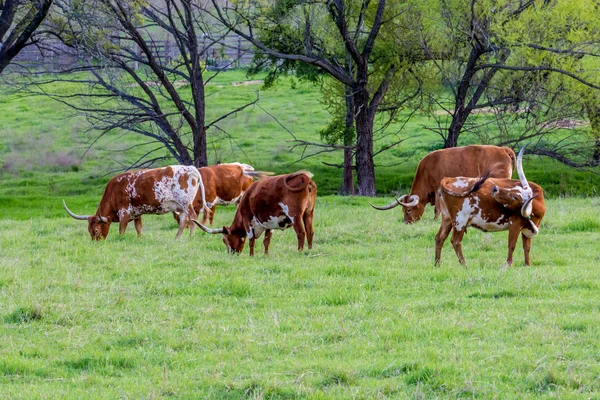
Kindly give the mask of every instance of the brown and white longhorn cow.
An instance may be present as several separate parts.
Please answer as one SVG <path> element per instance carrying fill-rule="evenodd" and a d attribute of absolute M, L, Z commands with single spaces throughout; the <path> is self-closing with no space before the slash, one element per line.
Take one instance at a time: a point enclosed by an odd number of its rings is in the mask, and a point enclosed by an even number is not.
<path fill-rule="evenodd" d="M 507 147 L 502 147 L 483 145 L 470 145 L 470 146 L 451 148 L 434 151 L 426 155 L 419 163 L 413 182 L 410 193 L 403 196 L 386 206 L 378 207 L 371 204 L 371 206 L 379 210 L 388 210 L 402 204 L 404 211 L 404 223 L 410 224 L 419 220 L 423 214 L 425 207 L 428 203 L 435 206 L 435 216 L 439 216 L 439 207 L 436 203 L 436 193 L 442 179 L 446 177 L 453 177 L 464 176 L 477 177 L 488 170 L 491 178 L 510 178 L 513 171 L 512 167 L 515 160 L 515 154 L 513 150 Z"/>
<path fill-rule="evenodd" d="M 439 230 L 435 238 L 436 249 L 435 258 L 435 264 L 439 265 L 442 247 L 448 235 L 452 231 L 451 241 L 460 263 L 464 264 L 465 260 L 462 251 L 462 240 L 468 226 L 487 232 L 509 230 L 507 266 L 513 263 L 513 254 L 519 234 L 521 233 L 523 244 L 525 265 L 530 265 L 530 256 L 531 238 L 539 232 L 540 225 L 546 211 L 542 189 L 538 185 L 528 182 L 522 168 L 522 158 L 523 148 L 519 153 L 516 161 L 519 180 L 487 178 L 472 178 L 464 177 L 444 178 L 441 182 L 438 192 L 442 216 L 442 222 Z"/>
<path fill-rule="evenodd" d="M 243 249 L 247 238 L 249 239 L 250 255 L 254 255 L 255 240 L 265 232 L 264 245 L 265 253 L 267 255 L 273 229 L 283 230 L 293 226 L 297 236 L 299 251 L 303 249 L 306 236 L 308 240 L 308 248 L 311 248 L 314 234 L 313 223 L 313 218 L 317 192 L 316 184 L 311 180 L 312 174 L 305 171 L 300 171 L 292 174 L 266 177 L 252 183 L 242 198 L 232 223 L 229 227 L 225 227 L 218 229 L 211 229 L 192 219 L 205 232 L 213 234 L 223 234 L 223 240 L 230 253 L 240 253 Z"/>
<path fill-rule="evenodd" d="M 192 204 L 199 187 L 204 191 L 202 180 L 196 167 L 190 166 L 175 165 L 162 168 L 140 170 L 122 173 L 114 177 L 108 182 L 101 201 L 95 214 L 90 216 L 78 215 L 70 211 L 63 200 L 64 207 L 68 214 L 75 219 L 88 221 L 88 229 L 92 240 L 99 240 L 107 237 L 111 222 L 119 222 L 119 231 L 121 235 L 125 232 L 128 222 L 134 221 L 137 233 L 141 236 L 142 228 L 141 214 L 162 214 L 172 212 L 179 212 L 184 216 L 181 220 L 176 238 L 179 238 L 189 218 L 196 218 L 197 214 L 193 209 Z"/>
<path fill-rule="evenodd" d="M 202 191 L 198 191 L 193 203 L 194 210 L 199 215 L 205 204 L 202 223 L 206 225 L 208 223 L 213 224 L 215 211 L 217 205 L 223 205 L 238 204 L 241 198 L 244 193 L 252 183 L 254 177 L 263 177 L 273 174 L 269 172 L 255 171 L 253 167 L 247 164 L 237 163 L 221 164 L 199 168 L 205 190 L 205 198 L 202 197 Z M 175 219 L 179 221 L 177 214 L 174 214 Z"/>

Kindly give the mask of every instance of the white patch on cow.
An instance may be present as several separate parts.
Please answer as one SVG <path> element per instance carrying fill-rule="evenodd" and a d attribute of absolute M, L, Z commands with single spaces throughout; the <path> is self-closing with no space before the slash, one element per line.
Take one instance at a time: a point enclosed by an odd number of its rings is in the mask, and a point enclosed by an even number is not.
<path fill-rule="evenodd" d="M 173 170 L 173 177 L 164 176 L 160 181 L 156 181 L 153 188 L 156 200 L 160 203 L 160 213 L 164 213 L 178 211 L 182 211 L 187 212 L 187 208 L 193 201 L 199 186 L 200 175 L 197 169 L 192 166 L 170 166 Z M 183 174 L 188 174 L 187 188 L 183 189 L 179 182 Z"/>
<path fill-rule="evenodd" d="M 457 214 L 455 220 L 455 226 L 457 230 L 462 230 L 468 226 L 473 212 L 474 212 L 475 208 L 471 203 L 471 198 L 465 198 L 463 202 L 463 206 L 461 210 Z M 479 199 L 475 197 L 477 204 Z"/>
<path fill-rule="evenodd" d="M 281 230 L 288 229 L 291 225 L 291 223 L 286 223 L 283 227 L 279 224 L 287 219 L 292 219 L 284 214 L 279 216 L 270 216 L 268 220 L 263 222 L 259 221 L 256 217 L 253 217 L 251 221 L 251 229 L 255 238 L 259 238 L 265 230 L 275 230 L 273 229 Z"/>
<path fill-rule="evenodd" d="M 538 234 L 539 232 L 539 227 L 535 226 L 534 222 L 530 220 L 528 222 L 530 223 L 531 227 L 532 228 L 524 228 L 522 231 L 523 235 L 529 238 L 531 238 Z"/>
<path fill-rule="evenodd" d="M 294 217 L 289 215 L 289 207 L 281 202 L 278 203 L 282 209 L 285 215 L 290 219 L 292 224 L 294 223 Z"/>
<path fill-rule="evenodd" d="M 456 180 L 453 184 L 454 187 L 459 188 L 465 188 L 469 186 L 469 181 L 465 179 L 460 178 L 456 178 Z"/>
<path fill-rule="evenodd" d="M 527 201 L 528 199 L 532 197 L 533 194 L 531 188 L 525 189 L 520 186 L 516 186 L 514 189 L 519 192 L 523 202 Z"/>
<path fill-rule="evenodd" d="M 248 239 L 252 239 L 254 236 L 254 229 L 252 228 L 249 229 L 251 230 L 246 232 Z"/>
<path fill-rule="evenodd" d="M 245 164 L 238 162 L 232 162 L 234 163 L 229 163 L 229 165 L 236 165 L 240 166 L 243 170 L 247 170 L 254 171 L 254 169 L 251 165 Z"/>
<path fill-rule="evenodd" d="M 502 222 L 505 218 L 503 215 L 495 221 L 489 221 L 482 215 L 482 211 L 483 210 L 479 209 L 477 214 L 474 215 L 471 221 L 471 225 L 475 227 L 484 231 L 489 232 L 502 231 L 507 229 L 509 225 L 508 219 Z"/>

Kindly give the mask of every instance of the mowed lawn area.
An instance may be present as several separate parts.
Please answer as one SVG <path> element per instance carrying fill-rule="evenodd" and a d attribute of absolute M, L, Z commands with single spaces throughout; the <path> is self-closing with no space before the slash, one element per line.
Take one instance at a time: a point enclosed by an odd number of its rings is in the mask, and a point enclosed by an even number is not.
<path fill-rule="evenodd" d="M 546 189 L 547 213 L 538 236 L 532 240 L 532 267 L 524 267 L 520 239 L 512 268 L 505 269 L 508 233 L 483 233 L 470 228 L 462 244 L 468 266 L 459 265 L 449 240 L 445 243 L 441 268 L 434 268 L 434 238 L 439 226 L 430 206 L 418 224 L 403 225 L 401 207 L 385 212 L 373 210 L 367 203 L 388 204 L 391 192 L 407 193 L 420 157 L 442 146 L 440 138 L 423 127 L 436 123 L 419 113 L 397 134 L 408 139 L 376 159 L 378 192 L 385 197 L 371 199 L 335 196 L 341 184 L 341 172 L 322 163 L 341 163 L 341 153 L 300 160 L 301 148 L 290 152 L 291 136 L 279 122 L 300 138 L 317 142 L 330 117 L 321 102 L 318 88 L 303 82 L 289 82 L 265 92 L 258 84 L 236 84 L 248 79 L 243 71 L 229 71 L 211 82 L 208 113 L 212 119 L 254 98 L 260 89 L 260 106 L 276 117 L 278 122 L 257 106 L 222 123 L 229 136 L 209 134 L 209 162 L 246 162 L 261 170 L 283 173 L 306 169 L 314 173 L 319 192 L 315 213 L 315 248 L 298 254 L 293 230 L 274 233 L 268 258 L 262 254 L 262 241 L 257 241 L 257 257 L 228 255 L 219 235 L 197 234 L 175 240 L 177 226 L 170 215 L 144 217 L 144 237 L 138 238 L 132 225 L 122 237 L 114 224 L 106 242 L 90 242 L 86 222 L 70 219 L 62 208 L 62 198 L 78 214 L 94 214 L 108 178 L 149 149 L 141 139 L 113 131 L 86 152 L 92 138 L 82 117 L 46 98 L 0 91 L 0 398 L 255 398 L 419 398 L 600 398 L 600 258 L 599 175 L 572 169 L 550 160 L 526 156 L 523 164 L 528 178 Z M 218 208 L 214 226 L 230 225 L 235 208 Z M 465 134 L 460 144 L 476 143 L 477 137 Z M 376 144 L 375 149 L 398 138 L 392 134 Z"/>
<path fill-rule="evenodd" d="M 469 230 L 463 243 L 468 266 L 460 266 L 449 242 L 445 245 L 441 269 L 433 266 L 434 239 L 438 226 L 430 207 L 421 222 L 410 226 L 401 223 L 401 210 L 381 212 L 369 208 L 367 199 L 321 196 L 316 207 L 314 249 L 298 254 L 293 230 L 274 233 L 270 256 L 228 256 L 220 237 L 199 232 L 175 241 L 176 226 L 170 215 L 145 217 L 144 236 L 138 239 L 132 225 L 122 237 L 115 225 L 105 242 L 90 242 L 85 222 L 69 219 L 36 217 L 26 220 L 0 219 L 1 240 L 0 259 L 0 392 L 3 398 L 247 398 L 532 398 L 536 397 L 593 398 L 600 395 L 599 244 L 598 199 L 551 199 L 540 234 L 532 243 L 532 267 L 523 267 L 522 249 L 518 246 L 513 268 L 500 268 L 506 257 L 507 234 Z M 215 225 L 229 224 L 234 209 L 218 210 Z"/>

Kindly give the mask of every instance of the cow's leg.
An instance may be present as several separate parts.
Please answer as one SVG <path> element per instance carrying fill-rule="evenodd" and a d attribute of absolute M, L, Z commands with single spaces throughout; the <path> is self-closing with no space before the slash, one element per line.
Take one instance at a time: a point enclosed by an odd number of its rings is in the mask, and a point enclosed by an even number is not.
<path fill-rule="evenodd" d="M 137 231 L 138 237 L 141 237 L 142 235 L 142 218 L 141 216 L 134 219 L 134 223 L 136 231 Z"/>
<path fill-rule="evenodd" d="M 119 225 L 119 232 L 120 234 L 124 234 L 126 230 L 127 226 L 129 222 L 129 214 L 125 212 L 120 216 Z"/>
<path fill-rule="evenodd" d="M 264 246 L 264 251 L 265 255 L 268 255 L 268 251 L 272 234 L 272 231 L 270 230 L 266 230 L 265 233 L 265 237 L 263 242 Z"/>
<path fill-rule="evenodd" d="M 522 238 L 524 254 L 524 261 L 526 266 L 530 266 L 530 256 L 531 238 L 526 236 L 527 235 L 522 234 L 521 236 Z"/>
<path fill-rule="evenodd" d="M 452 229 L 452 221 L 449 219 L 443 219 L 439 230 L 435 238 L 435 244 L 436 248 L 435 255 L 435 266 L 439 267 L 440 260 L 441 256 L 441 251 L 444 243 Z"/>
<path fill-rule="evenodd" d="M 215 213 L 216 211 L 216 205 L 213 205 L 210 209 L 210 224 L 213 225 Z"/>
<path fill-rule="evenodd" d="M 454 248 L 456 254 L 461 264 L 465 265 L 465 259 L 462 250 L 462 241 L 464 236 L 465 230 L 459 230 L 455 228 L 453 228 L 452 236 L 451 241 Z"/>
<path fill-rule="evenodd" d="M 434 220 L 437 220 L 439 217 L 441 213 L 440 203 L 438 197 L 437 199 L 437 195 L 434 202 Z"/>
<path fill-rule="evenodd" d="M 517 223 L 513 223 L 509 229 L 508 244 L 508 252 L 507 263 L 506 261 L 507 266 L 511 266 L 513 261 L 513 255 L 516 245 L 520 231 L 520 227 Z"/>
<path fill-rule="evenodd" d="M 198 215 L 191 204 L 188 208 L 188 214 L 187 218 L 186 225 L 189 225 L 190 229 L 190 238 L 194 233 L 196 228 L 196 224 L 191 222 L 191 219 L 197 219 Z"/>
<path fill-rule="evenodd" d="M 173 212 L 172 214 L 174 218 L 178 225 L 179 225 L 180 221 L 180 218 L 178 213 L 177 212 Z"/>
<path fill-rule="evenodd" d="M 256 237 L 255 236 L 251 236 L 253 237 L 249 238 L 249 246 L 250 256 L 254 256 L 254 252 L 255 246 Z"/>
<path fill-rule="evenodd" d="M 176 239 L 180 238 L 187 224 L 189 218 L 187 212 L 188 211 L 181 211 L 179 214 L 179 229 L 176 235 Z"/>
<path fill-rule="evenodd" d="M 204 225 L 208 225 L 210 221 L 210 208 L 207 207 L 202 210 L 203 217 L 202 218 L 202 224 Z"/>
<path fill-rule="evenodd" d="M 297 236 L 298 244 L 298 251 L 304 250 L 303 249 L 305 240 L 306 232 L 302 218 L 295 218 L 294 223 L 293 221 L 293 226 Z"/>
<path fill-rule="evenodd" d="M 310 212 L 306 212 L 303 216 L 304 228 L 305 226 L 307 236 L 308 248 L 309 249 L 311 249 L 314 235 L 313 220 L 314 210 Z"/>

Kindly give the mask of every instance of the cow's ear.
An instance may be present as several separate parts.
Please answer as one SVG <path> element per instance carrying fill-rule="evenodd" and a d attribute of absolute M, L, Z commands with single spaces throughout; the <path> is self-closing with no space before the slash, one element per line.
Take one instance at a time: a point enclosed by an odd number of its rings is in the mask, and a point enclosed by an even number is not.
<path fill-rule="evenodd" d="M 230 235 L 230 231 L 228 227 L 227 226 L 223 226 L 223 231 L 222 233 L 226 235 Z"/>

